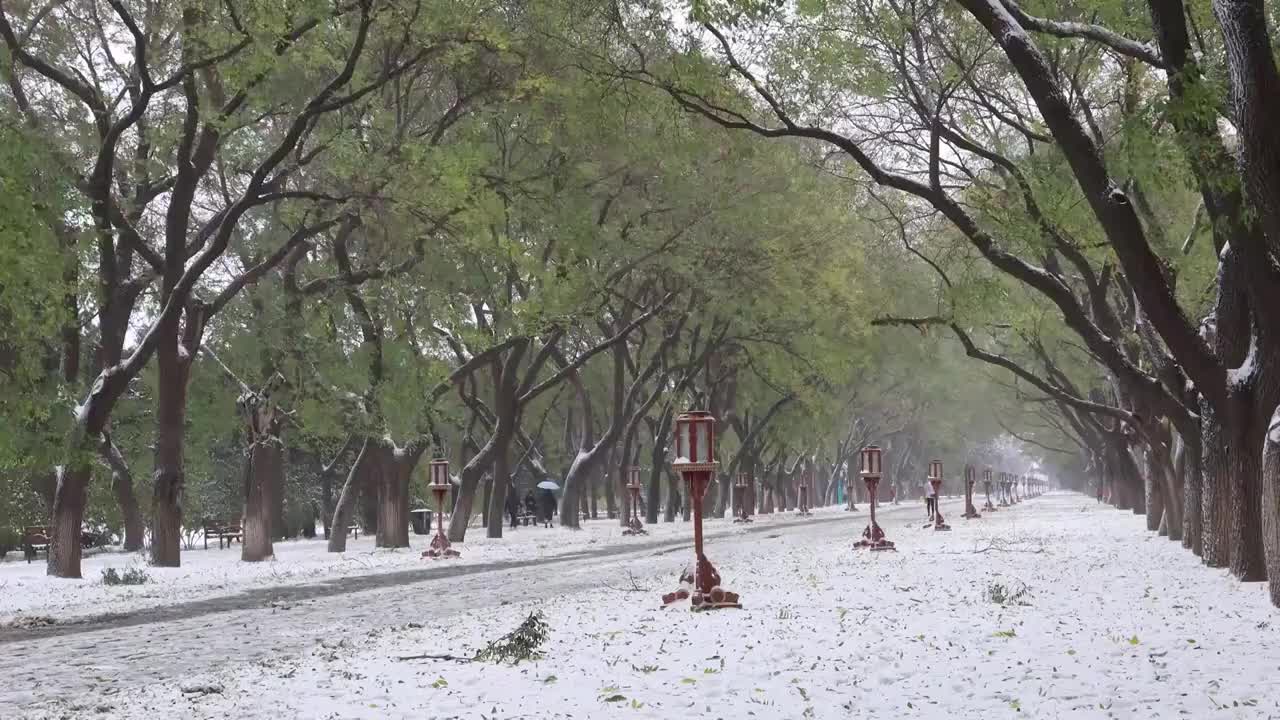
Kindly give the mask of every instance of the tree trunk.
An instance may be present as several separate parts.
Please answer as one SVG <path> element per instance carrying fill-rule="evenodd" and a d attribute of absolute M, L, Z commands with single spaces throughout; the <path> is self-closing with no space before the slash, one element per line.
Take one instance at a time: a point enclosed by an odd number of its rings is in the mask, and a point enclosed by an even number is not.
<path fill-rule="evenodd" d="M 242 525 L 242 562 L 258 562 L 273 557 L 273 493 L 275 488 L 273 477 L 282 464 L 281 450 L 274 438 L 263 435 L 247 449 L 244 479 L 244 507 Z"/>
<path fill-rule="evenodd" d="M 377 510 L 376 547 L 389 548 L 409 547 L 409 492 L 408 483 L 410 474 L 404 453 L 379 442 L 371 449 L 370 466 L 375 475 L 377 491 Z"/>
<path fill-rule="evenodd" d="M 151 564 L 160 567 L 179 567 L 181 560 L 181 535 L 183 519 L 182 503 L 185 486 L 185 461 L 184 454 L 187 395 L 187 363 L 175 352 L 166 352 L 162 346 L 158 354 L 159 377 L 157 391 L 157 427 L 154 456 L 152 512 L 153 529 L 151 549 Z"/>
<path fill-rule="evenodd" d="M 1228 426 L 1227 461 L 1231 492 L 1231 508 L 1228 540 L 1230 547 L 1230 569 L 1237 578 L 1246 582 L 1266 581 L 1266 562 L 1264 552 L 1261 522 L 1261 454 L 1258 450 L 1263 447 L 1266 435 L 1266 425 L 1259 419 L 1255 419 L 1252 404 L 1233 397 L 1233 406 L 1238 402 L 1241 407 L 1233 408 L 1232 419 Z"/>
<path fill-rule="evenodd" d="M 111 470 L 112 476 L 111 486 L 124 523 L 124 540 L 123 549 L 127 552 L 136 552 L 143 548 L 145 528 L 136 495 L 134 491 L 132 473 L 120 450 L 112 441 L 109 434 L 104 432 L 100 448 L 100 453 L 106 461 Z"/>
<path fill-rule="evenodd" d="M 1162 471 L 1156 458 L 1154 449 L 1149 448 L 1145 454 L 1145 461 L 1146 470 L 1143 474 L 1144 507 L 1146 514 L 1146 527 L 1148 531 L 1159 531 L 1164 513 L 1164 499 L 1162 475 Z"/>
<path fill-rule="evenodd" d="M 280 540 L 296 536 L 296 531 L 288 525 L 285 512 L 285 495 L 286 485 L 284 457 L 283 453 L 277 453 L 278 461 L 273 467 L 273 473 L 270 478 L 271 486 L 271 502 L 272 534 L 274 539 Z"/>
<path fill-rule="evenodd" d="M 662 472 L 666 477 L 668 482 L 667 497 L 667 501 L 664 516 L 664 522 L 674 522 L 677 514 L 682 512 L 681 499 L 681 483 L 672 470 L 668 467 L 663 468 Z"/>
<path fill-rule="evenodd" d="M 1196 556 L 1203 556 L 1202 520 L 1203 516 L 1202 499 L 1203 480 L 1202 476 L 1201 445 L 1199 437 L 1182 438 L 1180 445 L 1178 468 L 1182 476 L 1184 493 L 1183 520 L 1183 531 L 1182 542 L 1184 547 L 1191 549 Z"/>
<path fill-rule="evenodd" d="M 497 450 L 494 457 L 491 488 L 488 505 L 488 514 L 486 526 L 486 537 L 491 538 L 502 538 L 505 525 L 505 510 L 507 497 L 511 491 L 510 480 L 508 447 L 502 447 Z"/>
<path fill-rule="evenodd" d="M 355 504 L 355 498 L 358 493 L 357 484 L 367 457 L 369 449 L 372 443 L 369 438 L 365 438 L 342 487 L 334 511 L 333 519 L 330 525 L 330 535 L 328 539 L 327 551 L 331 553 L 342 553 L 346 551 L 347 528 L 349 524 L 352 509 Z"/>
<path fill-rule="evenodd" d="M 1270 598 L 1273 605 L 1280 606 L 1280 407 L 1277 407 L 1270 419 L 1262 457 L 1262 526 L 1265 545 Z"/>
<path fill-rule="evenodd" d="M 51 522 L 53 528 L 47 555 L 47 575 L 65 578 L 81 578 L 81 532 L 88 485 L 91 475 L 91 464 L 81 461 L 68 468 L 64 467 L 57 475 Z"/>
<path fill-rule="evenodd" d="M 1230 522 L 1230 486 L 1228 480 L 1225 430 L 1217 415 L 1208 402 L 1201 401 L 1202 429 L 1202 477 L 1203 489 L 1201 494 L 1203 547 L 1202 560 L 1208 567 L 1227 567 L 1230 562 L 1230 544 L 1228 538 L 1228 529 Z"/>

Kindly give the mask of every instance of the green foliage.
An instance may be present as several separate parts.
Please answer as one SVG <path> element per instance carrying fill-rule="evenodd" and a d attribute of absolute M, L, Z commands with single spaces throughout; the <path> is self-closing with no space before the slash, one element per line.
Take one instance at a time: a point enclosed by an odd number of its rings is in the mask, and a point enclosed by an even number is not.
<path fill-rule="evenodd" d="M 101 581 L 104 585 L 115 586 L 132 586 L 145 584 L 151 581 L 149 574 L 142 567 L 130 567 L 121 572 L 112 566 L 103 570 Z"/>
<path fill-rule="evenodd" d="M 528 615 L 518 628 L 499 639 L 490 643 L 476 654 L 475 660 L 488 662 L 518 664 L 523 661 L 537 660 L 543 656 L 539 649 L 548 637 L 549 627 L 540 611 L 534 611 Z"/>

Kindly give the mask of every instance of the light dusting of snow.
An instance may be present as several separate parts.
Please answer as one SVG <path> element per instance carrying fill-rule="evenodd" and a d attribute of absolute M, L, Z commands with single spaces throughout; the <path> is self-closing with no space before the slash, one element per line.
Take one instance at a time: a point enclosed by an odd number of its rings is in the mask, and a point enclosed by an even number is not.
<path fill-rule="evenodd" d="M 1252 333 L 1250 337 L 1250 346 L 1245 359 L 1240 367 L 1228 370 L 1228 384 L 1233 387 L 1239 387 L 1248 383 L 1252 378 L 1256 366 L 1258 349 L 1258 340 L 1257 333 Z"/>
<path fill-rule="evenodd" d="M 1280 407 L 1278 407 L 1272 417 L 1268 433 L 1268 439 L 1270 443 L 1280 445 Z"/>
<path fill-rule="evenodd" d="M 953 533 L 925 531 L 921 504 L 882 509 L 882 523 L 900 553 L 855 553 L 850 546 L 867 517 L 831 514 L 848 520 L 755 533 L 708 547 L 727 588 L 741 594 L 745 609 L 692 614 L 686 604 L 661 610 L 656 595 L 674 589 L 688 557 L 644 551 L 606 558 L 583 557 L 547 568 L 507 569 L 384 588 L 359 607 L 381 609 L 351 622 L 352 596 L 337 596 L 258 619 L 203 617 L 253 635 L 254 651 L 297 641 L 257 660 L 203 668 L 201 681 L 221 690 L 195 698 L 181 689 L 185 678 L 112 687 L 111 716 L 156 720 L 169 717 L 516 718 L 586 717 L 665 718 L 998 718 L 1261 717 L 1274 712 L 1280 686 L 1273 659 L 1280 655 L 1280 635 L 1257 631 L 1259 620 L 1273 617 L 1264 583 L 1243 584 L 1205 567 L 1176 543 L 1155 541 L 1138 518 L 1077 495 L 1053 494 L 973 521 L 953 520 Z M 515 665 L 400 659 L 426 652 L 468 656 L 513 629 L 533 610 L 542 611 L 551 630 L 543 658 Z M 1026 586 L 1025 604 L 992 602 L 991 589 L 998 584 L 1012 593 Z M 759 521 L 788 526 L 795 516 L 774 514 Z M 506 606 L 474 599 L 495 594 L 513 598 Z M 398 592 L 402 605 L 375 605 Z"/>

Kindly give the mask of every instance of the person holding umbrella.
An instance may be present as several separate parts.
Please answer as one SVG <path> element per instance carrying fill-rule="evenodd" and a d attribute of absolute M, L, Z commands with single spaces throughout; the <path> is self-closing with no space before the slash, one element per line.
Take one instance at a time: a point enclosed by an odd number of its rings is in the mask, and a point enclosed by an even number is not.
<path fill-rule="evenodd" d="M 551 527 L 552 518 L 555 512 L 556 502 L 555 491 L 559 489 L 559 485 L 552 481 L 548 480 L 544 480 L 537 485 L 539 495 L 538 500 L 539 506 L 541 511 L 540 515 L 546 529 Z"/>

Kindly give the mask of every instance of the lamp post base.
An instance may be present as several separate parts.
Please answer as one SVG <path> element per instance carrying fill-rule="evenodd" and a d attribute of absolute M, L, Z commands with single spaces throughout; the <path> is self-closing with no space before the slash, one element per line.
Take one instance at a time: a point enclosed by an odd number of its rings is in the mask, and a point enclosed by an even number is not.
<path fill-rule="evenodd" d="M 895 543 L 887 540 L 883 531 L 877 524 L 873 523 L 868 525 L 863 533 L 862 539 L 854 544 L 855 549 L 866 549 L 874 551 L 896 551 Z"/>
<path fill-rule="evenodd" d="M 629 522 L 626 530 L 621 533 L 625 536 L 639 536 L 648 534 L 643 525 L 638 519 L 633 517 Z"/>
<path fill-rule="evenodd" d="M 972 519 L 981 518 L 981 514 L 975 509 L 971 508 L 964 513 L 963 517 L 966 519 Z"/>
<path fill-rule="evenodd" d="M 982 511 L 987 512 L 996 512 L 997 508 L 989 502 L 987 502 L 982 509 Z"/>
<path fill-rule="evenodd" d="M 681 600 L 690 599 L 693 611 L 701 611 L 726 608 L 741 608 L 738 594 L 723 589 L 720 585 L 721 580 L 718 572 L 705 556 L 699 556 L 696 567 L 687 567 L 680 576 L 681 589 L 663 595 L 664 608 Z"/>
<path fill-rule="evenodd" d="M 741 516 L 732 521 L 736 524 L 752 523 L 753 521 L 751 517 L 745 516 Z"/>
<path fill-rule="evenodd" d="M 445 535 L 438 533 L 433 539 L 428 550 L 424 551 L 420 557 L 436 559 L 443 559 L 460 557 L 460 552 L 452 549 L 449 541 Z"/>

